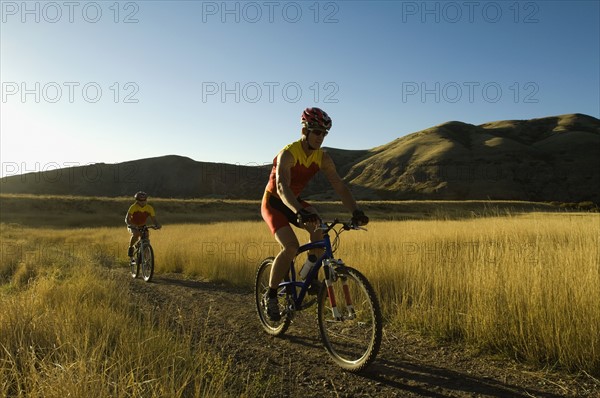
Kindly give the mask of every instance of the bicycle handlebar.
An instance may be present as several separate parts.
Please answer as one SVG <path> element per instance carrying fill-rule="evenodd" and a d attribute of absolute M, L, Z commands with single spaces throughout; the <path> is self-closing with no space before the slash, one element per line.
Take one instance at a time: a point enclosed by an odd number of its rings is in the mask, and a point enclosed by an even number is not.
<path fill-rule="evenodd" d="M 332 220 L 334 221 L 325 221 L 321 220 L 321 224 L 319 228 L 323 230 L 326 233 L 333 229 L 336 225 L 342 225 L 342 230 L 368 230 L 361 226 L 355 224 L 351 221 L 343 222 L 337 219 Z"/>
<path fill-rule="evenodd" d="M 153 229 L 157 230 L 160 229 L 160 228 L 154 225 L 149 226 L 145 225 L 143 226 L 129 225 L 128 223 L 127 227 L 131 229 L 135 229 L 141 231 L 145 229 Z"/>

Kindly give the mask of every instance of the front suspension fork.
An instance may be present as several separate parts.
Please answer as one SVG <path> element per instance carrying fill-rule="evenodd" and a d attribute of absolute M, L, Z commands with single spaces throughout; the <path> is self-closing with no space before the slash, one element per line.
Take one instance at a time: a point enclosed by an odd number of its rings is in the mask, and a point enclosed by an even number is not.
<path fill-rule="evenodd" d="M 325 282 L 334 320 L 340 321 L 347 319 L 354 319 L 356 315 L 354 310 L 348 282 L 348 277 L 343 273 L 339 273 L 335 271 L 334 267 L 338 268 L 345 266 L 342 260 L 338 259 L 339 260 L 329 260 L 325 265 L 325 271 L 326 277 Z M 342 281 L 342 288 L 347 312 L 346 316 L 343 316 L 338 309 L 333 283 L 340 277 Z"/>

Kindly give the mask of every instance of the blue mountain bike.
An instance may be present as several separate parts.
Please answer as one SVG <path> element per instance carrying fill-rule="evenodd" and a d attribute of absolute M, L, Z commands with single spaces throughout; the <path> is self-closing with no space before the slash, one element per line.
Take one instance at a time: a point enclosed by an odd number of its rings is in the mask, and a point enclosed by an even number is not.
<path fill-rule="evenodd" d="M 141 274 L 145 282 L 150 282 L 153 276 L 154 270 L 154 252 L 150 242 L 148 229 L 159 229 L 155 226 L 143 226 L 127 225 L 131 229 L 135 229 L 140 232 L 141 236 L 134 246 L 134 253 L 130 260 L 130 269 L 132 277 L 135 279 Z"/>
<path fill-rule="evenodd" d="M 382 338 L 382 315 L 377 297 L 367 278 L 355 269 L 348 266 L 340 259 L 335 259 L 333 255 L 338 247 L 340 234 L 345 231 L 363 229 L 350 223 L 336 220 L 329 222 L 321 222 L 320 228 L 325 232 L 322 240 L 306 244 L 300 247 L 284 281 L 279 284 L 278 295 L 281 311 L 281 320 L 274 322 L 269 319 L 264 297 L 269 287 L 269 279 L 273 263 L 274 257 L 265 258 L 257 269 L 255 284 L 255 296 L 258 315 L 263 329 L 269 334 L 275 336 L 283 335 L 290 325 L 295 312 L 308 308 L 314 304 L 314 299 L 304 303 L 309 288 L 314 280 L 318 280 L 321 267 L 324 271 L 324 283 L 320 283 L 320 288 L 317 295 L 317 319 L 322 341 L 326 349 L 336 364 L 349 371 L 358 372 L 367 367 L 377 356 Z M 312 249 L 324 249 L 324 253 L 310 271 L 304 281 L 296 279 L 295 263 L 298 255 Z M 329 234 L 332 230 L 336 234 L 332 244 Z"/>

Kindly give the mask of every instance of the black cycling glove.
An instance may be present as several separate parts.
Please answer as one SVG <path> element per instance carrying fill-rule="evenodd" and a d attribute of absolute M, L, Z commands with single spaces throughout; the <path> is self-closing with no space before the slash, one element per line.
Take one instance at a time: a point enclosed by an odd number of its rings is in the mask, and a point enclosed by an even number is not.
<path fill-rule="evenodd" d="M 366 216 L 362 210 L 355 210 L 352 215 L 352 219 L 351 220 L 352 224 L 357 226 L 361 225 L 365 225 L 369 223 L 369 218 Z"/>
<path fill-rule="evenodd" d="M 305 209 L 302 209 L 296 213 L 298 223 L 301 224 L 311 223 L 318 222 L 319 218 L 317 214 L 313 213 L 310 212 Z"/>

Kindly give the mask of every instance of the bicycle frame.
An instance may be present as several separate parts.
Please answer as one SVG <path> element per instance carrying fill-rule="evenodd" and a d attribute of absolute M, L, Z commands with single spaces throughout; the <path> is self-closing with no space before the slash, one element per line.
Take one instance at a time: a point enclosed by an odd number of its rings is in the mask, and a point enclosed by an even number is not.
<path fill-rule="evenodd" d="M 144 226 L 127 225 L 130 231 L 136 230 L 139 231 L 139 239 L 135 243 L 133 252 L 130 261 L 130 270 L 133 278 L 140 276 L 140 270 L 145 282 L 149 282 L 151 279 L 154 272 L 154 255 L 152 247 L 150 243 L 149 229 L 159 229 L 161 228 L 154 225 L 150 226 L 142 225 Z"/>
<path fill-rule="evenodd" d="M 316 313 L 321 339 L 327 351 L 336 363 L 344 369 L 354 372 L 360 372 L 375 359 L 381 343 L 382 333 L 382 317 L 376 293 L 366 277 L 358 270 L 345 264 L 341 259 L 334 257 L 338 247 L 340 235 L 343 231 L 365 229 L 353 222 L 334 221 L 321 221 L 319 228 L 323 235 L 319 240 L 302 245 L 297 249 L 293 260 L 288 265 L 285 280 L 278 284 L 277 295 L 277 305 L 280 317 L 271 316 L 269 310 L 272 305 L 269 282 L 274 268 L 275 257 L 266 257 L 260 264 L 257 270 L 254 290 L 259 319 L 264 330 L 272 336 L 282 336 L 291 324 L 296 311 L 306 310 L 316 303 Z M 302 253 L 317 249 L 320 253 L 303 281 L 296 274 Z M 323 268 L 325 278 L 323 283 L 316 283 L 320 278 L 320 269 Z M 315 298 L 306 299 L 313 290 L 318 290 Z"/>
<path fill-rule="evenodd" d="M 144 241 L 144 243 L 148 243 L 149 241 L 149 228 L 146 227 L 140 231 L 141 233 L 140 240 L 139 240 L 140 242 Z"/>
<path fill-rule="evenodd" d="M 323 239 L 300 246 L 296 254 L 295 258 L 302 253 L 314 249 L 325 249 L 324 253 L 317 261 L 308 274 L 304 281 L 296 281 L 296 272 L 293 261 L 290 266 L 290 280 L 279 283 L 279 288 L 285 288 L 291 290 L 291 294 L 293 301 L 293 310 L 297 310 L 302 309 L 302 304 L 310 285 L 317 276 L 320 270 L 324 265 L 329 266 L 330 262 L 334 261 L 333 252 L 330 237 L 328 233 L 328 228 L 324 234 Z M 328 284 L 329 296 L 335 316 L 339 317 L 335 303 L 335 297 Z M 326 280 L 326 285 L 329 277 L 329 273 L 327 268 L 325 268 Z M 348 301 L 350 297 L 345 294 Z M 300 288 L 299 293 L 296 288 Z"/>
<path fill-rule="evenodd" d="M 143 261 L 144 250 L 144 246 L 150 244 L 148 229 L 149 228 L 145 228 L 141 230 L 140 229 L 141 234 L 140 238 L 136 244 L 135 243 L 136 249 L 136 251 L 141 254 L 140 255 Z"/>
<path fill-rule="evenodd" d="M 138 241 L 136 242 L 135 246 L 136 246 L 138 250 L 142 250 L 144 246 L 150 244 L 149 233 L 149 229 L 157 229 L 154 227 L 142 226 L 144 227 L 135 227 L 140 233 L 140 237 Z"/>
<path fill-rule="evenodd" d="M 137 247 L 137 251 L 139 254 L 143 262 L 144 248 L 149 242 L 147 239 L 140 239 L 138 242 Z"/>

